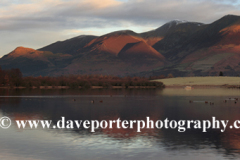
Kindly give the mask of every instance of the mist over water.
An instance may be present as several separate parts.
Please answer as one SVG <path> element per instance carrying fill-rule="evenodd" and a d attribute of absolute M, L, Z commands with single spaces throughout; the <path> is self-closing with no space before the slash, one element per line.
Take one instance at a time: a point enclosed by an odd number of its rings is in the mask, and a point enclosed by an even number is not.
<path fill-rule="evenodd" d="M 211 120 L 213 116 L 220 120 L 229 120 L 230 122 L 240 119 L 240 101 L 235 105 L 233 98 L 240 98 L 239 90 L 235 89 L 217 89 L 195 89 L 188 91 L 181 89 L 165 89 L 161 90 L 153 89 L 113 90 L 0 90 L 0 117 L 7 116 L 13 120 L 26 120 L 49 119 L 55 123 L 64 116 L 68 120 L 114 120 L 118 118 L 122 120 L 145 120 L 147 116 L 152 120 L 163 120 L 167 118 L 170 120 Z M 223 133 L 218 129 L 210 129 L 204 134 L 201 129 L 188 129 L 184 132 L 180 133 L 177 129 L 142 129 L 139 134 L 135 128 L 131 129 L 97 129 L 95 133 L 91 133 L 90 130 L 82 128 L 78 129 L 32 129 L 28 128 L 24 129 L 19 129 L 13 124 L 8 130 L 0 129 L 0 159 L 7 159 L 98 159 L 102 160 L 109 159 L 194 159 L 236 159 L 240 158 L 240 131 L 237 129 L 231 129 L 227 128 Z M 205 101 L 214 102 L 214 105 L 205 104 Z M 190 99 L 194 103 L 189 103 Z M 90 102 L 94 99 L 94 103 Z M 226 104 L 223 100 L 227 100 Z"/>

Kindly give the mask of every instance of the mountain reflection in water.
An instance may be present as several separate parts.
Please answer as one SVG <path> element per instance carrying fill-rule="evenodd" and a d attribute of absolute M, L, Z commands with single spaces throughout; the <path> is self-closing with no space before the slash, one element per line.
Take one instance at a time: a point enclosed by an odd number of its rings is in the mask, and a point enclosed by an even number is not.
<path fill-rule="evenodd" d="M 181 89 L 167 89 L 161 90 L 149 89 L 137 90 L 132 90 L 0 90 L 0 106 L 1 114 L 9 117 L 13 120 L 27 120 L 46 119 L 53 120 L 54 123 L 63 116 L 68 120 L 115 120 L 119 118 L 122 120 L 142 120 L 146 121 L 147 116 L 154 121 L 167 119 L 172 120 L 211 120 L 213 116 L 218 120 L 230 120 L 229 124 L 240 118 L 240 101 L 236 104 L 229 99 L 226 104 L 223 101 L 232 97 L 239 97 L 239 90 L 214 89 L 194 90 L 188 91 Z M 187 129 L 186 132 L 181 133 L 176 129 L 142 129 L 140 134 L 136 130 L 136 126 L 132 129 L 117 129 L 115 125 L 112 129 L 98 129 L 95 134 L 84 128 L 68 130 L 56 129 L 38 129 L 33 131 L 29 129 L 18 129 L 16 125 L 12 125 L 9 131 L 0 130 L 0 135 L 5 134 L 4 137 L 14 135 L 17 141 L 32 138 L 28 134 L 33 133 L 37 135 L 43 134 L 42 138 L 44 141 L 44 135 L 48 135 L 48 141 L 42 142 L 44 146 L 42 150 L 47 151 L 55 143 L 55 138 L 61 137 L 68 146 L 66 157 L 60 157 L 64 159 L 68 158 L 77 159 L 80 153 L 83 159 L 159 159 L 159 155 L 164 159 L 193 159 L 194 157 L 212 159 L 231 159 L 240 158 L 240 130 L 227 128 L 225 132 L 223 133 L 216 129 L 210 129 L 204 134 L 201 129 Z M 29 156 L 29 149 L 24 148 L 24 142 L 22 142 L 22 150 L 13 151 L 17 155 Z M 49 158 L 49 155 L 31 153 L 32 159 L 44 159 Z M 61 145 L 54 149 L 54 153 L 58 153 L 62 150 Z M 37 140 L 33 137 L 31 142 L 38 144 L 42 137 Z M 11 142 L 0 140 L 0 143 L 9 146 Z M 214 102 L 214 105 L 205 104 L 204 101 Z M 10 146 L 7 151 L 0 151 L 1 155 L 5 152 L 10 152 L 11 148 Z M 60 159 L 57 156 L 51 155 L 51 159 Z M 87 149 L 94 152 L 88 153 Z M 195 101 L 189 104 L 189 100 Z M 206 97 L 202 92 L 206 92 Z M 94 103 L 90 102 L 94 99 Z"/>

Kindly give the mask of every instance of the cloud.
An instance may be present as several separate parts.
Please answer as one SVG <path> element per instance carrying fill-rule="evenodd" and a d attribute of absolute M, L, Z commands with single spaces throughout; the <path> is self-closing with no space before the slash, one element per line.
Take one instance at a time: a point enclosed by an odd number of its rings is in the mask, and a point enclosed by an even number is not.
<path fill-rule="evenodd" d="M 2 23 L 0 26 L 0 30 L 37 29 L 67 29 L 95 27 L 100 28 L 104 27 L 119 26 L 119 25 L 124 26 L 124 22 L 128 21 L 135 25 L 135 24 L 150 25 L 157 25 L 173 19 L 180 19 L 204 22 L 208 23 L 229 13 L 236 14 L 240 13 L 236 5 L 227 4 L 223 4 L 213 1 L 180 0 L 147 0 L 131 0 L 124 2 L 113 0 L 84 0 L 80 1 L 74 0 L 70 1 L 56 0 L 38 0 L 34 1 L 25 1 L 30 3 L 18 4 L 13 4 L 4 8 L 0 8 L 0 20 Z"/>
<path fill-rule="evenodd" d="M 213 1 L 180 0 L 147 0 L 131 0 L 127 1 L 105 0 L 101 1 L 97 0 L 84 0 L 80 1 L 74 0 L 70 1 L 56 0 L 38 0 L 34 1 L 26 1 L 22 4 L 12 4 L 6 7 L 0 9 L 0 22 L 1 20 L 0 30 L 8 30 L 39 29 L 52 29 L 56 30 L 60 29 L 70 29 L 94 27 L 98 28 L 116 26 L 124 26 L 124 22 L 131 22 L 134 26 L 135 24 L 148 25 L 160 25 L 167 21 L 174 19 L 180 19 L 204 22 L 208 23 L 229 13 L 236 14 L 240 13 L 236 5 L 224 4 Z"/>
<path fill-rule="evenodd" d="M 17 39 L 33 45 L 35 47 L 46 44 L 42 42 L 44 33 L 46 38 L 52 35 L 52 37 L 45 41 L 53 40 L 57 41 L 61 37 L 69 38 L 68 35 L 80 34 L 84 32 L 76 32 L 77 30 L 86 31 L 86 33 L 98 33 L 100 34 L 109 32 L 115 29 L 135 29 L 139 32 L 145 31 L 149 28 L 156 28 L 173 19 L 179 19 L 206 23 L 210 23 L 227 14 L 240 14 L 239 1 L 235 0 L 220 0 L 222 1 L 213 0 L 134 0 L 68 0 L 17 0 L 11 3 L 7 0 L 1 0 L 0 5 L 0 37 L 7 36 L 5 39 L 1 38 L 0 41 L 1 46 L 6 43 L 3 39 L 13 40 L 7 46 L 11 45 L 15 48 L 16 43 L 12 43 Z M 0 50 L 0 54 L 4 54 L 5 50 L 10 50 L 9 47 L 4 47 L 7 49 Z"/>

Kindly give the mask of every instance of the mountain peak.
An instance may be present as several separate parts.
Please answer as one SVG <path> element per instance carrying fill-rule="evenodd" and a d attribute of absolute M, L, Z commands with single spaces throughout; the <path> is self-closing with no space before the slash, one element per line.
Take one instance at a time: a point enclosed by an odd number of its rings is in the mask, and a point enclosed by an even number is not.
<path fill-rule="evenodd" d="M 226 15 L 212 23 L 218 23 L 226 25 L 230 25 L 237 22 L 240 23 L 240 16 L 228 14 L 229 15 Z"/>
<path fill-rule="evenodd" d="M 239 16 L 231 14 L 228 14 L 224 16 L 222 17 L 239 17 Z"/>
<path fill-rule="evenodd" d="M 184 20 L 173 20 L 171 21 L 166 23 L 166 25 L 170 25 L 168 26 L 170 27 L 174 25 L 178 25 L 184 23 L 188 23 L 188 21 Z"/>
<path fill-rule="evenodd" d="M 25 47 L 20 46 L 18 47 L 13 51 L 15 52 L 19 52 L 29 50 L 33 51 L 35 50 L 31 48 L 27 48 Z"/>
<path fill-rule="evenodd" d="M 191 22 L 184 20 L 174 20 L 169 22 L 168 22 L 156 29 L 151 31 L 142 33 L 140 34 L 141 36 L 146 38 L 149 37 L 165 37 L 167 34 L 178 31 L 178 32 L 181 31 L 185 33 L 185 32 L 189 32 L 193 33 L 195 31 L 205 24 L 196 22 Z"/>
<path fill-rule="evenodd" d="M 83 39 L 91 37 L 96 37 L 98 36 L 90 35 L 81 35 L 77 36 L 66 40 L 80 39 Z"/>
<path fill-rule="evenodd" d="M 28 48 L 20 46 L 18 47 L 13 51 L 9 54 L 14 55 L 12 54 L 16 55 L 14 54 L 22 55 L 30 52 L 34 52 L 37 51 L 31 48 Z"/>
<path fill-rule="evenodd" d="M 111 36 L 116 35 L 117 36 L 122 35 L 126 35 L 139 36 L 138 34 L 131 30 L 119 30 L 121 31 L 116 31 L 109 33 L 103 36 Z"/>
<path fill-rule="evenodd" d="M 38 51 L 31 48 L 28 48 L 20 46 L 18 47 L 7 55 L 5 56 L 10 57 L 16 57 L 23 56 L 36 55 L 36 53 L 39 54 L 43 53 L 41 52 L 43 51 Z"/>
<path fill-rule="evenodd" d="M 188 25 L 201 26 L 204 24 L 202 23 L 195 22 L 191 22 L 184 20 L 175 20 L 168 22 L 162 26 L 155 30 L 161 29 L 159 28 L 163 27 L 168 28 L 175 27 L 179 25 L 185 24 Z"/>

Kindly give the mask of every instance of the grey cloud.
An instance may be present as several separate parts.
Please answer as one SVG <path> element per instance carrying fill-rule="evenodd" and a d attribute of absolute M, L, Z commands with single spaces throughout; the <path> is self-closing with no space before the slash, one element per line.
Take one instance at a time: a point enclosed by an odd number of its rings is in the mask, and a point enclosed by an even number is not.
<path fill-rule="evenodd" d="M 167 0 L 155 1 L 157 0 L 149 0 L 147 1 L 132 1 L 126 2 L 116 6 L 104 8 L 98 8 L 91 4 L 72 3 L 64 3 L 61 5 L 51 6 L 46 10 L 40 11 L 35 13 L 31 15 L 22 15 L 9 18 L 6 19 L 0 18 L 0 21 L 5 25 L 0 25 L 0 30 L 28 29 L 49 29 L 54 28 L 54 30 L 59 29 L 82 28 L 95 27 L 97 28 L 108 27 L 123 25 L 120 21 L 127 21 L 134 24 L 142 25 L 146 24 L 159 25 L 165 22 L 169 21 L 173 19 L 181 19 L 209 23 L 229 13 L 240 13 L 236 6 L 225 4 L 214 3 L 213 1 L 196 1 L 184 0 L 180 1 L 174 0 L 171 1 Z"/>
<path fill-rule="evenodd" d="M 169 21 L 173 19 L 182 19 L 194 21 L 198 21 L 208 23 L 219 18 L 224 15 L 237 9 L 233 6 L 229 5 L 215 4 L 211 2 L 205 1 L 200 2 L 192 1 L 171 1 L 165 0 L 163 1 L 154 1 L 151 3 L 145 1 L 137 3 L 128 3 L 121 6 L 117 8 L 112 8 L 109 10 L 99 11 L 97 15 L 101 18 L 119 19 L 124 20 L 128 20 L 135 23 L 143 23 L 150 22 L 155 24 L 160 22 L 156 21 Z"/>

